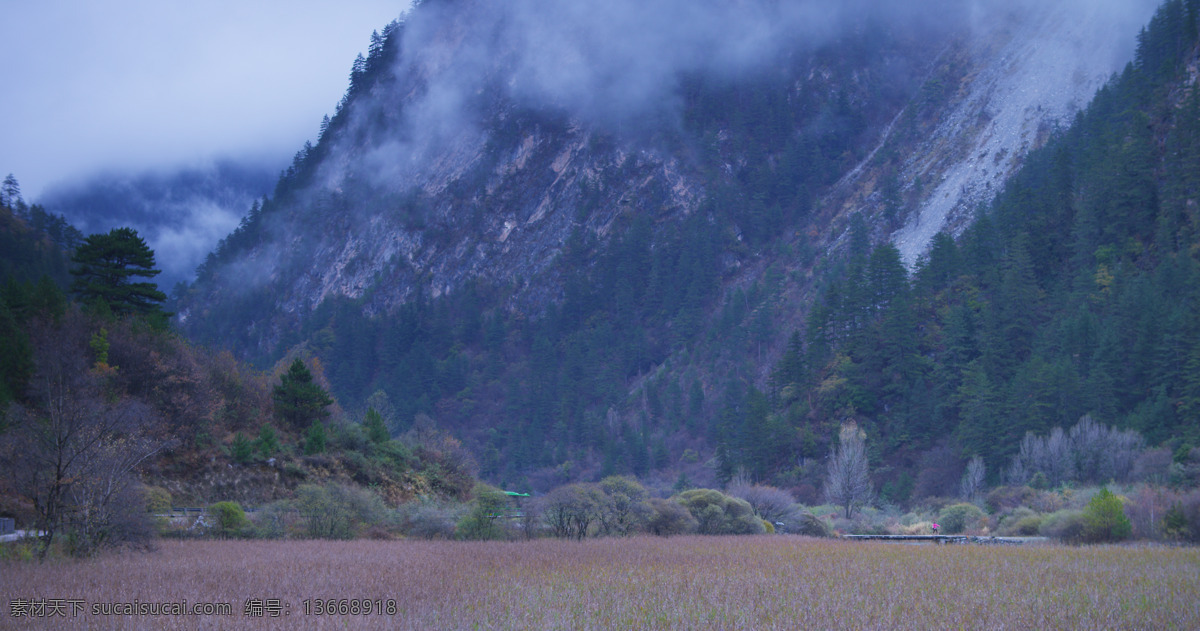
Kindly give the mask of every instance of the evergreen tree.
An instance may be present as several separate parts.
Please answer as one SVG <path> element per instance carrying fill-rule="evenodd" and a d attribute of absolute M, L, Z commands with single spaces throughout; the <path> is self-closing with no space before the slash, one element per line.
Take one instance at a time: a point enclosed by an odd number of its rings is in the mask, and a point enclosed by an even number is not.
<path fill-rule="evenodd" d="M 135 282 L 136 278 L 152 278 L 161 272 L 155 268 L 154 253 L 132 228 L 116 228 L 105 234 L 92 234 L 77 250 L 71 260 L 77 265 L 70 273 L 76 277 L 71 289 L 83 303 L 102 305 L 116 315 L 131 314 L 166 316 L 160 307 L 167 297 L 153 282 Z"/>
<path fill-rule="evenodd" d="M 368 440 L 375 444 L 380 444 L 385 442 L 391 438 L 390 434 L 388 430 L 381 414 L 372 407 L 367 410 L 364 421 Z"/>
<path fill-rule="evenodd" d="M 275 387 L 273 395 L 276 416 L 293 428 L 304 429 L 311 426 L 314 422 L 318 423 L 329 415 L 328 407 L 334 401 L 323 388 L 313 380 L 313 376 L 302 360 L 296 358 L 281 379 L 280 384 Z"/>
<path fill-rule="evenodd" d="M 311 424 L 305 433 L 304 454 L 311 455 L 321 453 L 325 451 L 327 442 L 327 433 L 323 424 L 320 419 L 314 418 Z"/>

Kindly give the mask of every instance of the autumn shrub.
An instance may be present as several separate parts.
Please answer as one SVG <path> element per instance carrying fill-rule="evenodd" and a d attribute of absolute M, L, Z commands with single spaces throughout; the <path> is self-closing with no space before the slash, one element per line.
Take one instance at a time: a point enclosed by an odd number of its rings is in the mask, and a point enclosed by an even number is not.
<path fill-rule="evenodd" d="M 712 489 L 693 489 L 679 494 L 676 498 L 692 515 L 698 523 L 697 532 L 701 534 L 761 534 L 764 530 L 760 520 L 754 516 L 753 510 L 746 500 L 734 498 Z"/>
<path fill-rule="evenodd" d="M 454 502 L 440 502 L 423 499 L 402 504 L 397 510 L 398 519 L 402 533 L 409 536 L 424 539 L 454 539 L 456 525 L 465 517 L 470 507 L 466 504 Z"/>
<path fill-rule="evenodd" d="M 321 485 L 306 484 L 297 488 L 297 497 L 294 503 L 304 522 L 304 532 L 308 537 L 326 539 L 354 539 L 366 526 L 387 525 L 389 513 L 379 496 L 371 490 L 332 483 Z"/>
<path fill-rule="evenodd" d="M 1164 516 L 1177 499 L 1176 495 L 1168 490 L 1161 487 L 1154 487 L 1147 485 L 1139 485 L 1128 493 L 1128 498 L 1124 505 L 1125 513 L 1128 517 L 1132 526 L 1132 538 L 1146 540 L 1161 540 L 1165 536 L 1163 520 Z"/>
<path fill-rule="evenodd" d="M 681 504 L 672 500 L 660 498 L 650 498 L 649 503 L 652 512 L 646 526 L 648 531 L 659 536 L 667 536 L 687 534 L 695 532 L 699 525 L 695 517 Z"/>
<path fill-rule="evenodd" d="M 1196 489 L 1188 493 L 1181 499 L 1180 504 L 1181 510 L 1186 527 L 1184 531 L 1188 540 L 1193 542 L 1200 543 L 1200 489 Z"/>
<path fill-rule="evenodd" d="M 951 534 L 956 534 L 978 529 L 986 523 L 986 516 L 980 508 L 971 503 L 956 503 L 943 508 L 939 514 L 939 525 L 944 533 Z"/>
<path fill-rule="evenodd" d="M 166 513 L 170 511 L 172 507 L 172 494 L 164 488 L 157 486 L 144 487 L 143 492 L 147 511 L 151 513 Z"/>
<path fill-rule="evenodd" d="M 989 511 L 994 514 L 1006 513 L 1021 506 L 1029 506 L 1032 497 L 1036 494 L 1035 490 L 1027 486 L 1001 486 L 995 488 L 987 494 L 985 503 Z"/>
<path fill-rule="evenodd" d="M 303 533 L 303 518 L 290 500 L 280 500 L 261 506 L 255 513 L 252 520 L 252 536 L 261 539 L 280 539 Z"/>
<path fill-rule="evenodd" d="M 832 537 L 834 533 L 831 525 L 825 520 L 817 516 L 807 512 L 801 511 L 794 525 L 788 524 L 787 532 L 806 536 L 823 538 Z"/>
<path fill-rule="evenodd" d="M 1043 516 L 1024 506 L 1017 508 L 1003 518 L 998 529 L 998 534 L 1005 536 L 1034 536 L 1038 534 L 1043 520 Z"/>
<path fill-rule="evenodd" d="M 730 486 L 727 490 L 729 495 L 747 501 L 751 506 L 758 517 L 772 523 L 779 522 L 788 523 L 798 519 L 799 511 L 794 498 L 788 491 L 771 486 L 757 485 L 750 485 Z"/>
<path fill-rule="evenodd" d="M 1083 543 L 1087 525 L 1083 511 L 1071 509 L 1063 509 L 1047 515 L 1043 519 L 1039 529 L 1040 535 L 1060 540 L 1066 543 Z"/>

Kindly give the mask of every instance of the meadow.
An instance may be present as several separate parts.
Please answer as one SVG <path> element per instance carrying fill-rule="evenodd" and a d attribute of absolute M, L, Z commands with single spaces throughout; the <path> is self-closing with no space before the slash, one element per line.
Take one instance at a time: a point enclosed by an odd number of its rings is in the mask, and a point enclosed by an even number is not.
<path fill-rule="evenodd" d="M 155 551 L 113 553 L 89 560 L 7 561 L 0 563 L 1 628 L 189 629 L 378 628 L 423 629 L 789 629 L 801 628 L 1200 629 L 1200 549 L 1141 546 L 1066 547 L 1053 545 L 1025 547 L 898 545 L 763 535 L 752 537 L 603 538 L 578 542 L 546 539 L 522 542 L 354 541 L 161 541 Z M 231 614 L 93 615 L 93 608 L 136 601 L 144 608 L 150 603 L 228 603 Z M 64 618 L 12 617 L 39 603 L 62 606 Z"/>

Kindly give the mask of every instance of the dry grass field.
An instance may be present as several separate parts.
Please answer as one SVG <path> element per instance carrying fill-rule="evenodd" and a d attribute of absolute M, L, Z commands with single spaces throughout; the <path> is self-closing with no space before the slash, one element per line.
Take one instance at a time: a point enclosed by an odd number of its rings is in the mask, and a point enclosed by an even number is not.
<path fill-rule="evenodd" d="M 394 541 L 163 541 L 155 552 L 115 554 L 87 561 L 7 562 L 0 564 L 1 628 L 191 629 L 339 628 L 466 629 L 813 629 L 964 628 L 1011 629 L 1200 629 L 1200 549 L 1148 547 L 1033 547 L 917 546 L 815 540 L 785 536 L 648 538 L 492 543 Z M 92 615 L 93 606 L 137 602 L 229 603 L 231 615 Z M 314 599 L 380 599 L 370 614 L 316 614 Z M 65 618 L 13 618 L 16 610 L 63 607 Z M 246 601 L 267 606 L 262 617 L 246 616 Z M 394 600 L 395 614 L 375 608 Z M 278 618 L 269 616 L 274 603 L 280 607 Z"/>

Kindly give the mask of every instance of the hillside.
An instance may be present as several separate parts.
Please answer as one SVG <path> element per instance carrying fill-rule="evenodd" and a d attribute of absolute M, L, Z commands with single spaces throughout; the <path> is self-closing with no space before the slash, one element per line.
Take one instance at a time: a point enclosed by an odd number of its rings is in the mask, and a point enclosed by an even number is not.
<path fill-rule="evenodd" d="M 200 341 L 224 345 L 264 366 L 299 350 L 321 358 L 335 396 L 356 415 L 371 405 L 400 433 L 421 413 L 466 441 L 488 478 L 537 485 L 610 473 L 713 476 L 705 462 L 731 448 L 730 428 L 751 427 L 775 404 L 755 401 L 830 270 L 842 268 L 842 254 L 893 237 L 910 265 L 944 225 L 961 231 L 975 205 L 995 192 L 1030 149 L 1044 143 L 1130 54 L 1116 30 L 1125 20 L 1088 3 L 961 12 L 954 5 L 837 13 L 818 27 L 770 2 L 702 14 L 684 28 L 667 28 L 669 16 L 627 2 L 596 16 L 566 8 L 535 16 L 503 4 L 461 0 L 423 3 L 374 38 L 370 56 L 354 64 L 349 91 L 315 145 L 305 147 L 267 200 L 209 258 L 177 308 L 181 328 Z M 792 413 L 773 435 L 778 454 L 749 464 L 761 478 L 782 475 L 800 458 L 821 456 L 834 435 L 833 416 Z M 735 46 L 745 32 L 766 33 L 746 50 Z M 629 47 L 604 47 L 619 32 Z M 892 441 L 904 442 L 905 432 L 882 429 Z"/>
<path fill-rule="evenodd" d="M 1059 482 L 1084 472 L 1052 472 L 1046 462 L 1029 469 L 1027 435 L 1046 436 L 1074 425 L 1085 416 L 1125 430 L 1185 462 L 1200 439 L 1195 421 L 1200 345 L 1196 212 L 1200 181 L 1200 44 L 1195 3 L 1166 2 L 1140 36 L 1136 59 L 1101 91 L 1068 129 L 1054 133 L 1045 146 L 1031 153 L 998 195 L 957 240 L 942 232 L 910 278 L 903 272 L 904 241 L 871 248 L 865 236 L 854 240 L 846 257 L 823 277 L 824 290 L 771 376 L 769 389 L 752 420 L 723 428 L 730 468 L 762 466 L 761 436 L 751 430 L 759 423 L 772 428 L 783 419 L 808 427 L 833 426 L 852 418 L 874 438 L 874 461 L 900 474 L 881 478 L 884 498 L 899 503 L 925 496 L 954 494 L 967 457 L 981 456 L 994 480 L 1022 485 L 1038 470 Z"/>

